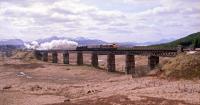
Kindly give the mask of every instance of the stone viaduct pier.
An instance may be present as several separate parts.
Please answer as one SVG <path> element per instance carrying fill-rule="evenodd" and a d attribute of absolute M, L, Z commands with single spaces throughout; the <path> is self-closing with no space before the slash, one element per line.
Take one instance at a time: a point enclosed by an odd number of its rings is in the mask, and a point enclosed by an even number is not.
<path fill-rule="evenodd" d="M 183 48 L 180 46 L 176 48 L 165 49 L 151 48 L 123 48 L 111 49 L 91 48 L 82 49 L 70 50 L 37 50 L 35 51 L 35 55 L 37 59 L 46 62 L 48 61 L 48 55 L 51 54 L 52 56 L 52 63 L 58 63 L 58 53 L 62 53 L 63 55 L 63 63 L 65 64 L 69 64 L 69 53 L 77 53 L 77 65 L 82 65 L 84 64 L 83 60 L 84 58 L 83 53 L 88 53 L 92 55 L 91 58 L 91 64 L 93 67 L 97 67 L 99 66 L 98 59 L 98 55 L 107 55 L 107 71 L 110 72 L 115 72 L 116 70 L 115 59 L 115 55 L 124 55 L 126 56 L 125 65 L 125 73 L 128 74 L 134 74 L 135 70 L 135 55 L 139 55 L 148 56 L 148 67 L 149 65 L 150 69 L 154 69 L 159 63 L 159 57 L 175 57 L 178 53 L 183 52 Z"/>

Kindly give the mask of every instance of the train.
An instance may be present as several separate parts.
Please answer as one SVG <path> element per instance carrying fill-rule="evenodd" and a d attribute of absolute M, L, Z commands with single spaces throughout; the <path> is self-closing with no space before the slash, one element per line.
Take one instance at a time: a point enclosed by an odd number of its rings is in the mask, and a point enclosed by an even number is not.
<path fill-rule="evenodd" d="M 89 49 L 96 50 L 109 50 L 107 49 L 111 50 L 109 49 L 113 50 L 118 48 L 118 45 L 116 44 L 105 44 L 103 45 L 93 45 L 83 46 L 79 46 L 75 49 L 78 50 L 91 50 Z"/>

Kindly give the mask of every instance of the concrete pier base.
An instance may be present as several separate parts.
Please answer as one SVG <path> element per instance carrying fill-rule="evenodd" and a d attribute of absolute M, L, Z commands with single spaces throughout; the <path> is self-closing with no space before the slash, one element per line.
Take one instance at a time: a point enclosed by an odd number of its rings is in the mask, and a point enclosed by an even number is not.
<path fill-rule="evenodd" d="M 116 67 L 115 62 L 115 54 L 111 53 L 110 52 L 107 56 L 107 71 L 110 72 L 115 72 L 116 70 L 116 68 L 115 65 Z"/>
<path fill-rule="evenodd" d="M 159 63 L 159 57 L 157 56 L 149 56 L 148 59 L 148 64 L 151 70 L 155 68 L 157 64 L 158 66 Z"/>
<path fill-rule="evenodd" d="M 94 67 L 98 67 L 98 54 L 96 53 L 92 53 L 91 62 L 92 66 Z"/>
<path fill-rule="evenodd" d="M 52 63 L 58 63 L 58 53 L 57 52 L 53 52 L 52 55 Z"/>
<path fill-rule="evenodd" d="M 133 55 L 127 54 L 126 57 L 126 61 L 125 74 L 134 74 L 135 72 L 135 56 Z"/>
<path fill-rule="evenodd" d="M 42 53 L 38 51 L 35 51 L 34 54 L 37 60 L 42 60 Z"/>
<path fill-rule="evenodd" d="M 182 45 L 178 45 L 177 48 L 177 53 L 179 54 L 183 52 L 183 46 Z"/>
<path fill-rule="evenodd" d="M 44 62 L 48 62 L 48 52 L 43 52 L 43 56 L 42 59 Z"/>
<path fill-rule="evenodd" d="M 80 50 L 77 54 L 77 65 L 83 65 L 83 54 Z"/>
<path fill-rule="evenodd" d="M 65 64 L 69 64 L 69 52 L 64 52 L 63 55 L 63 63 Z"/>

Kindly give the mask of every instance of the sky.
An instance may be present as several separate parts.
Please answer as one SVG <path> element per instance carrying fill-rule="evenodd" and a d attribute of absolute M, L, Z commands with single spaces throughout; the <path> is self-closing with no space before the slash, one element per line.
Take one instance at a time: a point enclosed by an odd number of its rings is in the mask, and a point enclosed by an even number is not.
<path fill-rule="evenodd" d="M 200 31 L 200 0 L 0 0 L 0 39 L 4 39 L 17 38 L 22 39 L 28 41 L 55 36 L 69 37 L 73 38 L 78 37 L 83 37 L 102 40 L 110 42 L 136 42 L 157 41 L 163 39 L 176 39 Z"/>

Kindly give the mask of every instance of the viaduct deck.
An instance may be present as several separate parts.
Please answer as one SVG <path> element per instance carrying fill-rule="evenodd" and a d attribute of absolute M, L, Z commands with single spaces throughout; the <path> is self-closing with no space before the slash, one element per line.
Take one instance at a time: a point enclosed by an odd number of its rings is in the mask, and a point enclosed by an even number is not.
<path fill-rule="evenodd" d="M 42 52 L 46 52 L 51 53 L 55 52 L 60 53 L 66 52 L 73 53 L 81 52 L 86 53 L 94 53 L 94 52 L 99 55 L 106 55 L 110 53 L 112 53 L 116 55 L 124 55 L 128 54 L 137 55 L 154 56 L 168 57 L 172 57 L 176 56 L 178 51 L 177 50 L 176 48 L 165 49 L 147 48 L 124 48 L 110 49 L 94 48 L 89 48 L 87 49 L 68 50 L 38 50 L 36 51 Z"/>

